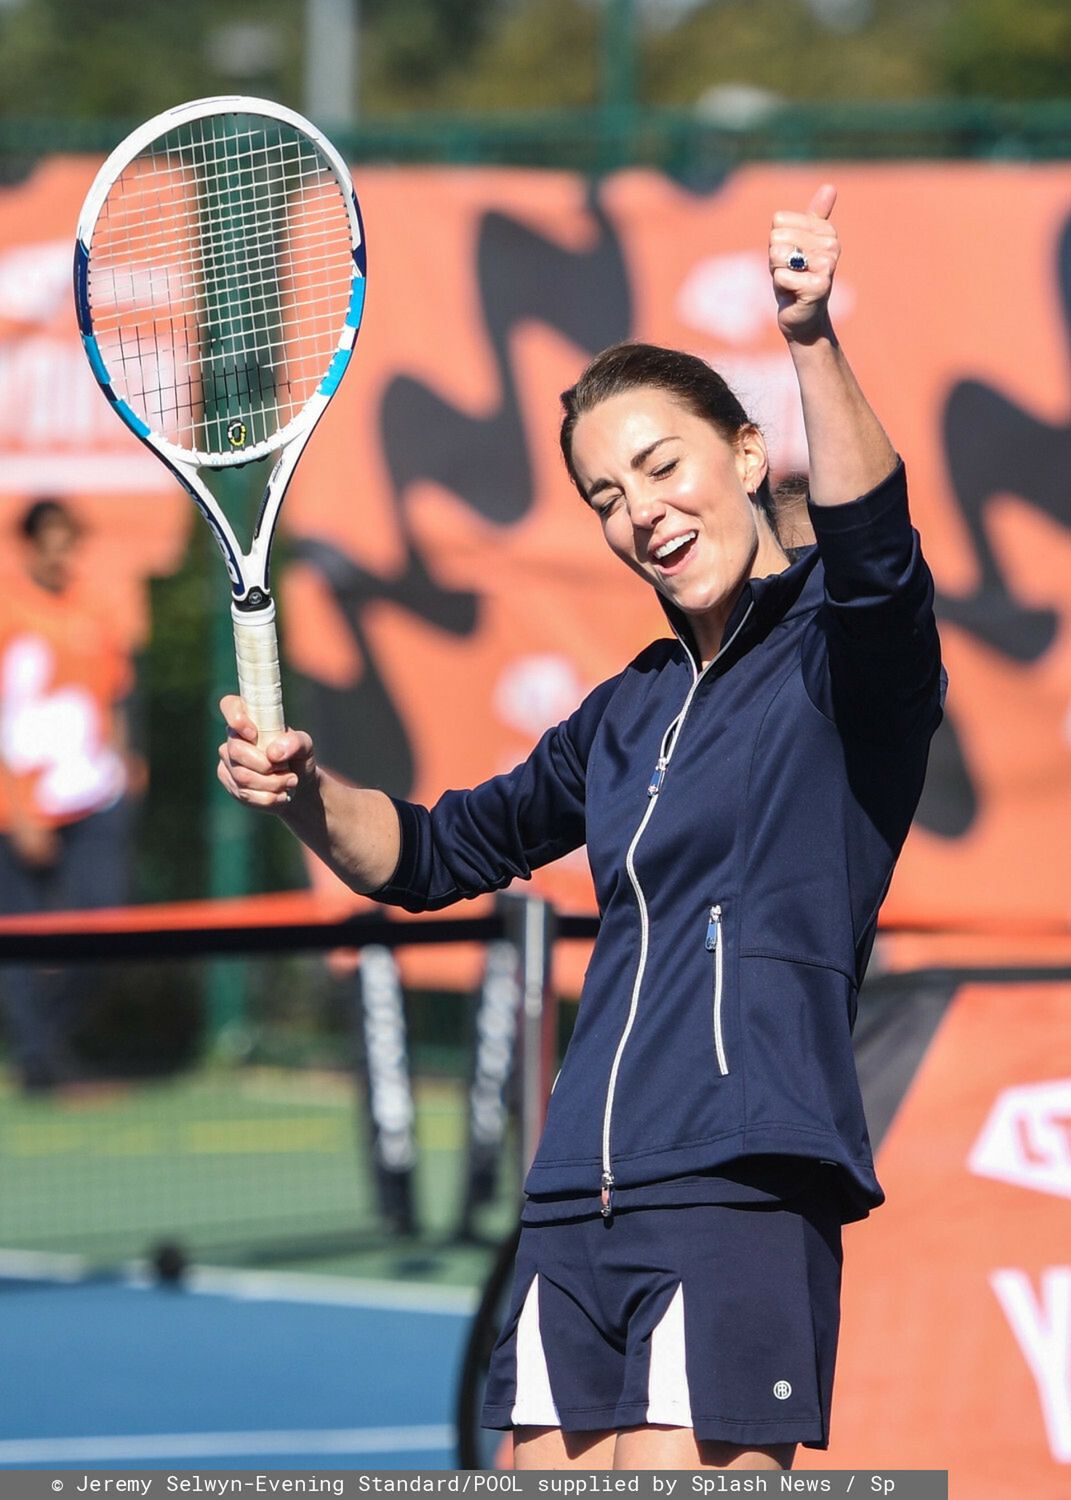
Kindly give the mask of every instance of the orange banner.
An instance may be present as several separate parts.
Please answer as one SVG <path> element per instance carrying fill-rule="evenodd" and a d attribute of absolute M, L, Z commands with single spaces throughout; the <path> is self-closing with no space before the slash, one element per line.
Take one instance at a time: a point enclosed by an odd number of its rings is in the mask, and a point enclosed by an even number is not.
<path fill-rule="evenodd" d="M 315 731 L 324 759 L 345 774 L 422 801 L 516 763 L 542 731 L 665 626 L 652 596 L 607 553 L 593 519 L 569 487 L 557 451 L 557 396 L 598 347 L 636 336 L 689 347 L 722 368 L 765 427 L 778 471 L 806 466 L 802 426 L 790 363 L 775 328 L 763 246 L 772 209 L 805 203 L 816 181 L 834 176 L 845 253 L 838 279 L 836 322 L 863 383 L 908 462 L 914 510 L 933 567 L 951 688 L 924 800 L 885 911 L 892 924 L 1058 934 L 1071 928 L 1071 635 L 1069 631 L 1071 406 L 1067 361 L 1071 288 L 1071 167 L 930 165 L 747 167 L 710 194 L 695 194 L 649 172 L 624 172 L 595 185 L 568 174 L 483 170 L 361 169 L 356 175 L 369 233 L 369 310 L 351 371 L 301 463 L 283 514 L 290 562 L 279 574 L 286 656 L 298 680 L 290 713 Z M 31 494 L 68 493 L 92 522 L 93 562 L 134 642 L 146 627 L 140 578 L 176 566 L 193 514 L 172 479 L 107 410 L 79 350 L 68 287 L 74 221 L 96 163 L 56 159 L 0 199 L 0 509 L 10 516 Z M 539 876 L 539 887 L 570 908 L 591 905 L 587 872 L 580 852 Z M 1015 229 L 1014 276 L 992 245 L 994 206 Z"/>
<path fill-rule="evenodd" d="M 805 204 L 814 184 L 831 174 L 841 188 L 837 216 L 845 246 L 837 293 L 836 322 L 863 383 L 908 463 L 915 516 L 934 570 L 951 688 L 924 801 L 885 911 L 896 924 L 1059 932 L 1071 926 L 1071 767 L 1067 710 L 1071 695 L 1071 510 L 1066 499 L 1071 466 L 1065 227 L 1071 219 L 1071 169 L 1056 167 L 898 166 L 748 167 L 711 194 L 694 195 L 651 173 L 623 173 L 594 188 L 569 175 L 488 171 L 358 172 L 371 257 L 368 311 L 353 369 L 300 468 L 287 509 L 295 557 L 285 584 L 288 659 L 307 679 L 306 715 L 326 759 L 348 775 L 424 801 L 517 762 L 539 734 L 665 625 L 652 597 L 607 553 L 594 520 L 569 487 L 557 450 L 557 397 L 593 351 L 618 338 L 641 337 L 694 349 L 724 371 L 764 426 L 780 473 L 807 465 L 793 371 L 774 324 L 764 242 L 772 209 Z M 577 855 L 538 877 L 539 887 L 570 907 L 591 901 L 582 858 Z M 1016 228 L 1016 275 L 1010 284 L 1002 257 L 988 255 L 995 201 Z"/>
<path fill-rule="evenodd" d="M 843 1320 L 829 1453 L 801 1450 L 799 1467 L 934 1468 L 950 1470 L 950 1494 L 960 1500 L 1010 1500 L 1066 1494 L 1071 1464 L 1071 987 L 1067 984 L 970 985 L 956 994 L 879 1152 L 878 1171 L 889 1201 L 872 1219 L 846 1230 Z"/>
<path fill-rule="evenodd" d="M 845 253 L 838 279 L 836 321 L 859 376 L 908 464 L 914 511 L 933 568 L 951 691 L 923 802 L 885 910 L 888 924 L 931 929 L 933 941 L 889 937 L 882 950 L 895 968 L 958 962 L 962 948 L 941 930 L 984 931 L 988 963 L 1064 962 L 1071 919 L 1071 390 L 1071 166 L 891 165 L 748 167 L 705 195 L 638 171 L 590 184 L 566 173 L 376 169 L 356 173 L 369 239 L 368 312 L 351 371 L 302 462 L 284 511 L 287 562 L 280 574 L 293 717 L 314 730 L 324 759 L 346 775 L 425 801 L 517 762 L 541 733 L 664 626 L 653 597 L 605 551 L 596 523 L 569 487 L 557 451 L 557 396 L 597 348 L 629 336 L 686 346 L 722 368 L 765 428 L 778 471 L 802 469 L 807 459 L 790 363 L 775 330 L 764 246 L 771 211 L 805 204 L 818 180 L 834 177 Z M 1039 983 L 965 988 L 953 1001 L 878 1155 L 889 1205 L 849 1234 L 843 1343 L 830 1453 L 802 1455 L 801 1464 L 951 1468 L 954 1494 L 982 1500 L 1063 1493 L 1071 1463 L 1071 987 Z M 34 494 L 65 493 L 90 517 L 102 575 L 132 642 L 145 630 L 143 578 L 177 566 L 192 517 L 188 500 L 107 409 L 78 347 L 68 281 L 75 215 L 96 163 L 50 162 L 24 184 L 0 190 L 0 511 L 10 517 Z M 570 908 L 591 904 L 580 853 L 540 875 L 539 887 Z M 559 949 L 559 985 L 575 991 L 583 961 L 572 943 Z M 440 954 L 414 960 L 409 978 L 442 984 L 449 973 Z"/>
<path fill-rule="evenodd" d="M 137 441 L 109 407 L 88 366 L 77 330 L 72 291 L 74 232 L 79 210 L 99 163 L 83 158 L 57 158 L 42 165 L 25 183 L 0 190 L 0 525 L 12 526 L 29 501 L 50 496 L 67 500 L 87 529 L 79 565 L 108 607 L 109 617 L 126 646 L 142 647 L 149 631 L 145 582 L 149 575 L 166 575 L 179 567 L 192 519 L 192 508 L 165 467 Z M 0 551 L 0 577 L 14 570 L 16 553 L 10 541 Z"/>

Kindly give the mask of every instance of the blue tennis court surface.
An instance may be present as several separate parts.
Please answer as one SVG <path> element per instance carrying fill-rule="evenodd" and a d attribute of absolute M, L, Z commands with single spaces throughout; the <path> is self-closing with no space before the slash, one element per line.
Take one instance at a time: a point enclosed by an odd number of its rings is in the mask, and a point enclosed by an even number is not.
<path fill-rule="evenodd" d="M 468 1293 L 251 1273 L 203 1273 L 184 1291 L 123 1282 L 0 1280 L 0 1466 L 116 1468 L 453 1468 L 455 1463 L 452 1417 L 456 1381 L 472 1300 Z"/>

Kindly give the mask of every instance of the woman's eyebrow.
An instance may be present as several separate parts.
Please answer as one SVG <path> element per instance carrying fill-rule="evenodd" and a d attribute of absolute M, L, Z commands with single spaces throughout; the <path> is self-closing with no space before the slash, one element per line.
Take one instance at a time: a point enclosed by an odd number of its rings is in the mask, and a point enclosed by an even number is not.
<path fill-rule="evenodd" d="M 676 435 L 667 435 L 656 440 L 636 453 L 630 461 L 630 468 L 635 471 L 641 468 L 650 456 L 660 445 L 670 441 L 676 440 Z M 586 498 L 589 503 L 602 490 L 614 487 L 614 482 L 607 478 L 601 478 L 593 482 L 586 494 Z"/>

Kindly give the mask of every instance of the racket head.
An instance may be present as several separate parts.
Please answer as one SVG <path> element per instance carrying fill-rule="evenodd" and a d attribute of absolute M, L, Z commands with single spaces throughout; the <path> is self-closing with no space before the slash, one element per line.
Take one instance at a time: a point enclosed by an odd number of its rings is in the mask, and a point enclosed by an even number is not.
<path fill-rule="evenodd" d="M 347 167 L 331 143 L 303 116 L 270 101 L 244 96 L 216 96 L 187 103 L 156 116 L 130 134 L 105 160 L 86 197 L 78 223 L 74 270 L 76 311 L 87 357 L 100 386 L 128 426 L 169 462 L 213 468 L 242 465 L 276 451 L 314 426 L 345 373 L 363 314 L 366 262 L 362 217 Z"/>

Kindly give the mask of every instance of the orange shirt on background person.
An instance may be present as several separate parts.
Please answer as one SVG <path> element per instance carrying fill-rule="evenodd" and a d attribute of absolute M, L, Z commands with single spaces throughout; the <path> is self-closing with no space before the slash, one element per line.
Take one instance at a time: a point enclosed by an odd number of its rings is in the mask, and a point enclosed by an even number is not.
<path fill-rule="evenodd" d="M 131 664 L 109 627 L 102 603 L 89 599 L 77 582 L 58 592 L 41 587 L 31 577 L 11 578 L 0 596 L 0 830 L 7 834 L 18 818 L 53 827 L 76 821 L 117 802 L 127 787 L 125 757 L 118 740 L 116 707 L 133 685 Z"/>

